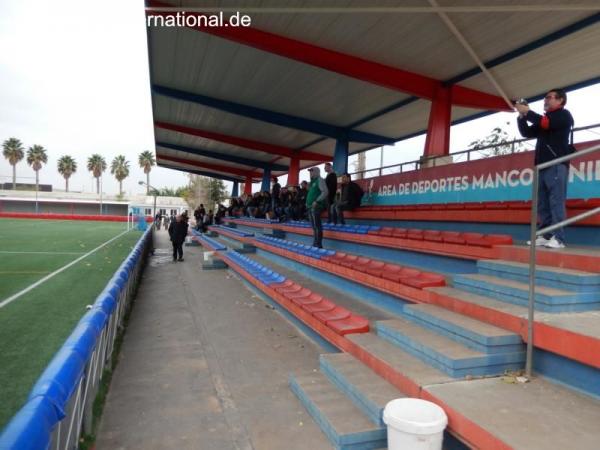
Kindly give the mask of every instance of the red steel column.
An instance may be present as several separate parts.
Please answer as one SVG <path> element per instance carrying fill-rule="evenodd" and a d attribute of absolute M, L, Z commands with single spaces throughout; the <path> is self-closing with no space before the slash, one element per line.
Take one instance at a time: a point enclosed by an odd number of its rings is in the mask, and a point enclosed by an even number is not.
<path fill-rule="evenodd" d="M 437 88 L 431 107 L 425 145 L 424 154 L 425 157 L 448 155 L 449 150 L 451 112 L 452 101 L 451 94 L 451 88 L 441 86 Z"/>
<path fill-rule="evenodd" d="M 288 185 L 298 185 L 299 183 L 299 166 L 300 160 L 297 158 L 291 158 L 290 163 L 287 182 Z"/>
<path fill-rule="evenodd" d="M 247 176 L 245 181 L 244 188 L 244 193 L 250 195 L 252 194 L 252 178 L 249 176 Z"/>

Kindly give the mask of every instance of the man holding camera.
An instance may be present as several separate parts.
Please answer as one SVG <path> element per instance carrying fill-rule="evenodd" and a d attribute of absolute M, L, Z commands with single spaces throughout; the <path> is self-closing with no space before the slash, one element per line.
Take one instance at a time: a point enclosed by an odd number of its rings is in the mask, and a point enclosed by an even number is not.
<path fill-rule="evenodd" d="M 544 98 L 544 116 L 531 111 L 526 102 L 516 102 L 515 107 L 519 114 L 517 121 L 519 130 L 522 136 L 528 138 L 537 138 L 534 164 L 538 165 L 572 153 L 569 138 L 574 122 L 571 113 L 564 108 L 567 100 L 566 92 L 561 89 L 551 89 Z M 564 163 L 554 165 L 540 171 L 538 195 L 538 212 L 541 229 L 560 222 L 566 218 L 566 197 L 568 177 L 569 163 Z M 556 249 L 565 248 L 565 236 L 563 228 L 536 238 L 535 245 Z"/>

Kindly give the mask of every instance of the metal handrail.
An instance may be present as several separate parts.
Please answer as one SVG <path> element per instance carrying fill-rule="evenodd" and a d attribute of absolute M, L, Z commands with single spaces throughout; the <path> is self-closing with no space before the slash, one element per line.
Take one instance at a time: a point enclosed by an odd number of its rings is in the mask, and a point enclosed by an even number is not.
<path fill-rule="evenodd" d="M 535 242 L 537 237 L 596 214 L 600 213 L 600 207 L 598 207 L 564 220 L 556 224 L 537 230 L 538 197 L 539 177 L 539 172 L 544 169 L 594 152 L 600 149 L 600 144 L 586 149 L 535 166 L 534 170 L 532 188 L 532 200 L 530 232 L 529 284 L 528 323 L 526 366 L 526 376 L 531 379 L 532 369 L 533 345 L 533 330 L 534 316 L 535 294 L 536 250 Z"/>
<path fill-rule="evenodd" d="M 414 165 L 416 169 L 425 162 L 434 161 L 442 157 L 453 156 L 453 157 L 465 154 L 467 155 L 467 161 L 471 161 L 471 153 L 478 152 L 503 146 L 508 145 L 512 146 L 511 154 L 515 153 L 515 145 L 518 144 L 535 139 L 536 138 L 524 138 L 520 139 L 516 139 L 499 144 L 494 144 L 487 146 L 454 152 L 447 155 L 438 156 L 438 155 L 392 165 L 382 166 L 378 168 L 366 169 L 351 173 L 351 175 L 363 174 L 368 172 L 379 171 L 379 176 L 381 176 L 384 169 L 388 169 L 396 167 L 400 168 L 399 173 L 403 173 L 403 167 L 406 166 Z M 573 132 L 584 131 L 591 129 L 600 127 L 600 123 L 598 123 L 572 129 Z"/>

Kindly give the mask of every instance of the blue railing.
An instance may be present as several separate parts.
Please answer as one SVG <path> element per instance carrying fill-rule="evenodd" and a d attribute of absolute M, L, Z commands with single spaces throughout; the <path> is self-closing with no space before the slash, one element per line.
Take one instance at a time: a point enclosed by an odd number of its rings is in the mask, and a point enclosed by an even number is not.
<path fill-rule="evenodd" d="M 140 276 L 145 258 L 152 246 L 151 231 L 149 227 L 116 272 L 44 371 L 32 389 L 26 402 L 0 434 L 0 450 L 24 450 L 69 449 L 78 448 L 79 435 L 83 432 L 92 432 L 92 405 L 100 384 L 104 368 L 110 363 L 116 337 L 132 298 Z"/>

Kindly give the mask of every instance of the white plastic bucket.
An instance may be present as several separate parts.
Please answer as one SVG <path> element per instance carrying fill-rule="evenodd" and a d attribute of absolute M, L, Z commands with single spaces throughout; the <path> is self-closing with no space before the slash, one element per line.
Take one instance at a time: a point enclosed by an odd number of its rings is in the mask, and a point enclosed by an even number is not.
<path fill-rule="evenodd" d="M 390 401 L 386 406 L 383 413 L 383 421 L 387 426 L 388 450 L 400 450 L 404 449 L 417 450 L 442 450 L 443 432 L 447 424 L 447 416 L 442 408 L 431 402 L 414 398 L 401 398 Z"/>

